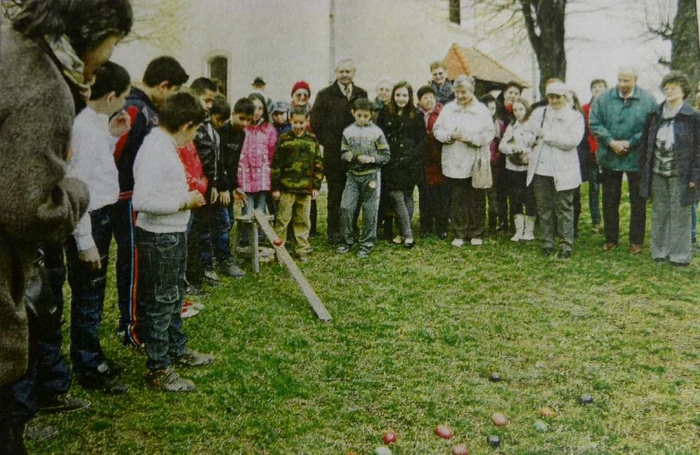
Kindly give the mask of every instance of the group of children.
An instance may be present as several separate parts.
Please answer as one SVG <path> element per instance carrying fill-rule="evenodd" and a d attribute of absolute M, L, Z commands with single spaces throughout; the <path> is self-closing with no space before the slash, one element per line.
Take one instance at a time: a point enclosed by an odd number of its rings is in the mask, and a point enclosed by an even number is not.
<path fill-rule="evenodd" d="M 147 356 L 146 384 L 164 391 L 188 391 L 196 388 L 193 382 L 180 376 L 172 365 L 192 367 L 210 364 L 214 357 L 187 348 L 187 338 L 182 329 L 182 319 L 196 311 L 196 305 L 183 306 L 185 295 L 204 294 L 202 284 L 217 285 L 220 273 L 234 278 L 246 275 L 234 262 L 229 237 L 234 204 L 242 205 L 244 215 L 255 209 L 265 210 L 268 192 L 276 199 L 275 229 L 284 240 L 291 222 L 299 256 L 304 261 L 311 250 L 309 242 L 311 200 L 317 197 L 323 177 L 320 146 L 308 128 L 309 108 L 302 105 L 292 108 L 288 119 L 276 118 L 290 127 L 278 130 L 271 123 L 266 99 L 258 93 L 237 100 L 232 109 L 213 81 L 201 77 L 192 82 L 188 90 L 180 90 L 189 77 L 173 57 L 158 57 L 147 66 L 141 85 L 130 87 L 130 76 L 123 67 L 109 61 L 98 72 L 88 105 L 75 120 L 72 142 L 71 172 L 86 183 L 91 196 L 89 209 L 66 245 L 70 285 L 72 290 L 71 353 L 76 377 L 83 387 L 110 393 L 124 393 L 129 388 L 118 380 L 124 366 L 105 357 L 98 335 L 106 290 L 106 272 L 112 235 L 117 239 L 117 287 L 121 311 L 118 331 L 123 333 L 125 344 L 145 349 Z M 301 81 L 296 89 L 311 92 L 307 83 Z M 101 117 L 110 117 L 107 128 Z"/>

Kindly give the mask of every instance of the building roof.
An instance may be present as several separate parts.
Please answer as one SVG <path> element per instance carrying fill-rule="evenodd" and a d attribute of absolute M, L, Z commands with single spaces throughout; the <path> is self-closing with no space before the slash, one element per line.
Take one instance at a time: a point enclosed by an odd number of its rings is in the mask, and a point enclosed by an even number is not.
<path fill-rule="evenodd" d="M 478 80 L 500 84 L 505 84 L 511 81 L 517 82 L 524 87 L 529 87 L 530 84 L 484 53 L 474 47 L 469 48 L 453 43 L 443 60 L 447 68 L 448 75 L 452 80 L 462 75 L 469 75 Z"/>

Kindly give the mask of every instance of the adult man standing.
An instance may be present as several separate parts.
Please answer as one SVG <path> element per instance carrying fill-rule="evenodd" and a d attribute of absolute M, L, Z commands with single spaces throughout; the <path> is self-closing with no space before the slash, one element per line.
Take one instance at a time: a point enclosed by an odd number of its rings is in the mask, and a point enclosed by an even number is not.
<path fill-rule="evenodd" d="M 617 86 L 604 92 L 593 103 L 590 116 L 590 127 L 598 140 L 597 160 L 602 170 L 603 200 L 603 216 L 605 236 L 603 251 L 609 251 L 617 246 L 619 239 L 619 208 L 621 196 L 623 174 L 627 174 L 631 211 L 629 233 L 630 253 L 634 255 L 641 253 L 644 241 L 646 217 L 646 201 L 640 197 L 638 166 L 638 150 L 646 115 L 656 107 L 656 102 L 651 94 L 636 86 L 638 72 L 630 67 L 619 67 Z"/>
<path fill-rule="evenodd" d="M 335 70 L 336 80 L 329 86 L 320 91 L 311 110 L 311 125 L 313 130 L 324 150 L 324 169 L 328 186 L 327 220 L 328 240 L 330 244 L 337 245 L 340 241 L 340 205 L 346 181 L 347 162 L 341 160 L 340 150 L 343 130 L 354 121 L 351 111 L 351 106 L 356 99 L 367 98 L 367 91 L 353 84 L 356 68 L 353 59 L 342 59 L 337 62 Z"/>

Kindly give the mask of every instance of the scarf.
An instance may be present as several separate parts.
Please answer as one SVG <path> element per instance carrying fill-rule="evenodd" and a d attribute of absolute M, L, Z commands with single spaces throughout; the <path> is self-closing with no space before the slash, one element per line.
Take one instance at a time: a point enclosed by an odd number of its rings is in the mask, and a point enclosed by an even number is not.
<path fill-rule="evenodd" d="M 60 69 L 64 77 L 68 79 L 77 89 L 81 97 L 86 101 L 90 99 L 90 85 L 84 81 L 84 65 L 82 61 L 78 56 L 66 36 L 64 35 L 55 41 L 53 38 L 46 36 L 45 39 L 56 59 L 61 65 Z"/>

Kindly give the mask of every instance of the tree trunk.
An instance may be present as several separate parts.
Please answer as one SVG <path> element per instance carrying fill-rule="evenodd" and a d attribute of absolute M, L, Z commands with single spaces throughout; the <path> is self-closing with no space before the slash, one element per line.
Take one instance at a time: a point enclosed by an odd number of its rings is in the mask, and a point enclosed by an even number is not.
<path fill-rule="evenodd" d="M 449 22 L 457 24 L 461 24 L 461 0 L 449 0 Z"/>
<path fill-rule="evenodd" d="M 671 59 L 671 69 L 684 72 L 689 78 L 692 85 L 697 84 L 700 79 L 700 49 L 700 45 L 698 33 L 698 24 L 697 7 L 696 0 L 677 0 L 677 13 L 674 20 Z"/>
<path fill-rule="evenodd" d="M 519 0 L 521 4 L 529 39 L 537 58 L 540 74 L 540 83 L 539 87 L 541 95 L 545 95 L 545 84 L 548 79 L 555 78 L 565 80 L 567 67 L 565 47 L 565 21 L 567 0 Z"/>

